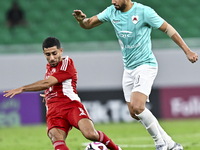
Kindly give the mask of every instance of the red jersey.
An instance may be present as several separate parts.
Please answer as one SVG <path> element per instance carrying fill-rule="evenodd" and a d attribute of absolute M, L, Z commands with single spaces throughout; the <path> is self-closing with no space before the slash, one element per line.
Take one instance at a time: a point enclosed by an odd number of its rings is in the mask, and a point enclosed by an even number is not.
<path fill-rule="evenodd" d="M 76 86 L 77 82 L 77 72 L 72 59 L 67 56 L 68 57 L 63 58 L 63 60 L 59 62 L 57 66 L 55 67 L 50 66 L 49 62 L 46 67 L 46 71 L 45 78 L 46 79 L 50 76 L 54 76 L 58 81 L 58 83 L 48 89 L 45 90 L 45 97 L 46 103 L 47 105 L 52 103 L 63 102 L 67 103 L 72 101 L 75 100 L 80 101 L 80 99 L 77 94 Z"/>

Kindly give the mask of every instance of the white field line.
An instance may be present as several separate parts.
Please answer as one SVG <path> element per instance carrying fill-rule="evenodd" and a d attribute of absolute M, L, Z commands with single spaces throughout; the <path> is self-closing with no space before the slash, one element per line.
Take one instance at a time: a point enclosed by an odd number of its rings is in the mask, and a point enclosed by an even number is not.
<path fill-rule="evenodd" d="M 139 141 L 153 139 L 149 136 L 151 135 L 147 136 L 139 137 L 134 137 L 134 135 L 131 139 L 130 137 L 125 138 L 127 137 L 123 138 L 120 139 L 120 138 L 115 139 L 115 141 L 122 141 L 123 139 L 123 141 L 127 139 L 134 141 Z M 189 138 L 194 137 L 192 138 L 200 137 L 200 133 L 195 133 L 197 134 L 182 134 L 174 135 L 170 136 L 173 138 L 171 139 L 176 138 L 182 138 L 184 135 L 185 138 Z"/>
<path fill-rule="evenodd" d="M 120 147 L 125 148 L 146 148 L 155 147 L 155 145 L 151 144 L 136 145 L 126 144 L 118 144 Z M 200 143 L 195 143 L 197 144 L 191 143 L 185 143 L 181 145 L 183 145 L 183 147 L 189 146 L 198 147 L 200 146 Z M 80 146 L 85 146 L 86 147 L 89 143 L 90 142 L 86 143 L 82 143 L 82 145 Z"/>
<path fill-rule="evenodd" d="M 121 147 L 126 148 L 130 147 L 131 148 L 146 148 L 155 147 L 155 145 L 153 144 L 144 144 L 140 145 L 124 144 L 117 144 Z M 195 133 L 197 134 L 188 134 L 176 135 L 172 136 L 177 138 L 180 137 L 190 138 L 193 137 L 193 138 L 200 137 L 200 133 Z M 143 137 L 136 137 L 134 138 L 133 136 L 133 141 L 142 141 L 149 140 L 150 138 L 149 136 L 145 136 Z M 189 142 L 187 143 L 181 143 L 184 147 L 187 146 L 191 146 L 195 147 L 200 146 L 200 142 L 198 143 Z M 87 146 L 90 142 L 87 142 L 85 143 L 80 144 L 83 146 Z M 123 139 L 119 140 L 121 139 L 115 139 L 115 141 L 120 141 L 124 140 L 123 141 L 127 138 L 123 138 Z M 131 139 L 129 138 L 128 138 L 129 140 Z"/>
<path fill-rule="evenodd" d="M 135 145 L 123 144 L 119 144 L 120 147 L 127 148 L 146 148 L 155 147 L 155 145 L 151 144 L 153 145 L 147 144 L 139 145 Z M 200 142 L 195 144 L 191 142 L 192 143 L 188 143 L 180 144 L 184 147 L 190 146 L 195 147 L 199 147 L 200 146 Z"/>
<path fill-rule="evenodd" d="M 142 148 L 151 147 L 155 147 L 155 145 L 149 145 L 151 144 L 145 145 L 136 145 L 122 144 L 118 144 L 119 146 L 124 148 L 131 147 L 141 148 L 142 146 Z M 86 146 L 91 142 L 85 142 L 87 143 L 82 143 L 81 146 Z"/>

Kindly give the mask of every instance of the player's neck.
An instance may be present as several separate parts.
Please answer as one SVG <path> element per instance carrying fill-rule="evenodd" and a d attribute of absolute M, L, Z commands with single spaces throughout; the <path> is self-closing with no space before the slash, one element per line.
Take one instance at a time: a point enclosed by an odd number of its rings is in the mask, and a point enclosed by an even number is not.
<path fill-rule="evenodd" d="M 126 12 L 130 10 L 134 4 L 134 3 L 131 2 L 127 4 L 127 7 L 122 11 L 125 12 Z"/>

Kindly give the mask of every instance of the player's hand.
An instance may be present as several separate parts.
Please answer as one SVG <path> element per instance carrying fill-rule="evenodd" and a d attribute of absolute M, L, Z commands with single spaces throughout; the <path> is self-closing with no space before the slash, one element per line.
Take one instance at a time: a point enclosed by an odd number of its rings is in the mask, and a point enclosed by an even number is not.
<path fill-rule="evenodd" d="M 80 10 L 74 10 L 74 11 L 73 15 L 78 22 L 82 22 L 86 17 L 86 15 Z"/>
<path fill-rule="evenodd" d="M 12 98 L 14 95 L 19 94 L 23 92 L 23 88 L 21 87 L 16 89 L 5 91 L 3 92 L 6 93 L 2 96 L 7 97 L 8 97 Z"/>
<path fill-rule="evenodd" d="M 186 54 L 187 57 L 191 63 L 195 63 L 198 59 L 198 55 L 195 53 L 191 51 Z"/>
<path fill-rule="evenodd" d="M 45 94 L 40 94 L 41 97 L 43 97 L 43 102 L 42 100 L 43 104 L 46 100 L 45 99 Z"/>

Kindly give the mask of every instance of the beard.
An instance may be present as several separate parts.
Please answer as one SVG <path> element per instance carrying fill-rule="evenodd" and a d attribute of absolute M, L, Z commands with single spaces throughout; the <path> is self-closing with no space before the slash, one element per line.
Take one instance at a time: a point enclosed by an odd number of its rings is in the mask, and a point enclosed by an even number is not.
<path fill-rule="evenodd" d="M 61 57 L 58 57 L 58 61 L 53 61 L 49 62 L 50 66 L 52 67 L 56 67 L 59 63 L 61 61 Z"/>
<path fill-rule="evenodd" d="M 121 6 L 117 7 L 115 7 L 117 11 L 118 10 L 119 10 L 123 12 L 127 6 L 124 2 Z"/>
<path fill-rule="evenodd" d="M 58 62 L 53 61 L 49 63 L 51 67 L 56 67 L 58 64 Z"/>

